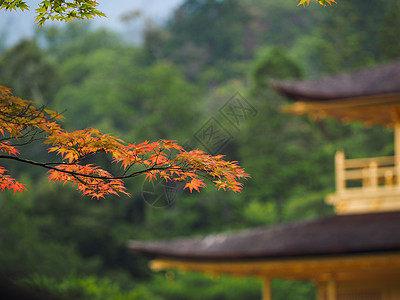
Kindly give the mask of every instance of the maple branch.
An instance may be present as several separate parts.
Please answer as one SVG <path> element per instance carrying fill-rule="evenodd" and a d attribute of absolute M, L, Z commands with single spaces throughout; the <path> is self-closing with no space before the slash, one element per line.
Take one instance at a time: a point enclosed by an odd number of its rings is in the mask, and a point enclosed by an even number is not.
<path fill-rule="evenodd" d="M 157 167 L 153 166 L 149 168 L 131 173 L 127 175 L 115 176 L 114 175 L 110 176 L 91 175 L 77 172 L 60 169 L 51 165 L 77 165 L 76 163 L 56 162 L 49 162 L 43 163 L 23 158 L 14 156 L 4 155 L 0 155 L 0 159 L 8 159 L 17 161 L 33 165 L 52 170 L 71 175 L 75 177 L 78 176 L 95 179 L 106 180 L 110 180 L 125 179 L 132 178 L 137 176 L 142 175 L 151 171 L 160 170 L 172 170 L 170 169 L 185 170 L 178 167 L 172 166 L 172 165 L 164 167 Z"/>
<path fill-rule="evenodd" d="M 102 133 L 96 129 L 90 128 L 69 132 L 61 128 L 57 121 L 63 117 L 59 113 L 43 108 L 37 109 L 30 102 L 14 96 L 9 88 L 0 85 L 0 146 L 0 150 L 8 155 L 0 155 L 0 159 L 6 159 L 36 166 L 49 170 L 49 179 L 54 182 L 59 181 L 77 184 L 77 189 L 84 194 L 98 199 L 108 194 L 118 195 L 122 193 L 128 195 L 123 180 L 145 174 L 147 180 L 158 179 L 187 182 L 185 187 L 192 191 L 206 186 L 202 179 L 207 178 L 219 188 L 240 192 L 242 184 L 238 180 L 249 177 L 236 162 L 224 161 L 222 155 L 211 156 L 200 150 L 186 151 L 174 141 L 160 139 L 155 142 L 146 141 L 138 144 L 130 144 L 114 136 Z M 41 162 L 19 157 L 19 152 L 16 146 L 24 146 L 37 140 L 44 140 L 44 144 L 50 144 L 48 151 L 62 156 L 62 162 Z M 114 163 L 119 164 L 121 169 L 117 176 L 97 164 L 86 164 L 84 160 L 95 155 L 102 151 L 112 157 Z M 26 189 L 23 185 L 6 173 L 8 171 L 0 166 L 0 190 L 13 189 L 14 193 Z"/>
<path fill-rule="evenodd" d="M 34 129 L 30 129 L 28 132 L 24 133 L 21 139 L 28 139 L 27 141 L 19 143 L 13 143 L 14 146 L 25 146 L 32 143 L 36 141 L 45 140 L 45 138 L 44 137 L 36 138 L 34 138 L 38 135 L 46 133 L 43 131 L 38 131 Z M 0 139 L 0 143 L 9 141 L 18 140 L 18 138 L 11 136 L 3 138 Z"/>
<path fill-rule="evenodd" d="M 42 167 L 45 168 L 58 171 L 63 171 L 49 165 L 55 165 L 70 164 L 68 163 L 63 162 L 55 163 L 57 162 L 51 163 L 43 163 L 27 159 L 14 156 L 4 155 L 0 155 L 0 159 L 6 159 L 15 160 L 20 162 L 29 164 Z M 72 174 L 74 172 L 70 172 L 72 176 Z M 69 172 L 64 172 L 67 173 Z"/>

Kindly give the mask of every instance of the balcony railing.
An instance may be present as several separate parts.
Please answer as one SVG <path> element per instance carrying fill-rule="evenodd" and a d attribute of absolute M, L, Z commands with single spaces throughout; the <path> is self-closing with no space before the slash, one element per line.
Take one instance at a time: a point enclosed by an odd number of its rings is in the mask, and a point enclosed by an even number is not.
<path fill-rule="evenodd" d="M 340 193 L 350 188 L 361 187 L 359 188 L 375 189 L 379 186 L 387 186 L 391 187 L 396 184 L 399 184 L 398 180 L 399 168 L 395 163 L 395 156 L 355 159 L 345 159 L 345 154 L 340 151 L 336 153 L 335 160 L 336 182 L 336 191 Z"/>
<path fill-rule="evenodd" d="M 344 152 L 338 151 L 335 157 L 336 187 L 336 193 L 327 197 L 327 202 L 335 205 L 337 213 L 346 213 L 387 210 L 400 209 L 400 162 L 396 160 L 395 156 L 369 158 L 355 159 L 345 159 Z"/>

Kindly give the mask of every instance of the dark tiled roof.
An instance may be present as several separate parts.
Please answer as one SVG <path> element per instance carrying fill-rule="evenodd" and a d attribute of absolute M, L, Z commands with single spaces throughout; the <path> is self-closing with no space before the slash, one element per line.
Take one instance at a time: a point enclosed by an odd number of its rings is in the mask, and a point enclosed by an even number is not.
<path fill-rule="evenodd" d="M 400 60 L 388 64 L 350 74 L 344 74 L 319 80 L 305 81 L 295 81 L 291 82 L 277 81 L 271 83 L 272 87 L 279 92 L 291 98 L 298 99 L 300 98 L 304 101 L 322 101 L 326 100 L 369 96 L 387 94 L 400 93 Z"/>
<path fill-rule="evenodd" d="M 134 241 L 130 242 L 129 247 L 133 250 L 150 256 L 180 259 L 213 260 L 254 259 L 295 258 L 313 256 L 387 252 L 400 251 L 400 212 L 390 212 L 386 213 L 374 213 L 355 215 L 337 215 L 310 221 L 255 229 L 236 233 L 212 235 L 203 238 L 179 239 L 168 241 L 144 242 Z"/>

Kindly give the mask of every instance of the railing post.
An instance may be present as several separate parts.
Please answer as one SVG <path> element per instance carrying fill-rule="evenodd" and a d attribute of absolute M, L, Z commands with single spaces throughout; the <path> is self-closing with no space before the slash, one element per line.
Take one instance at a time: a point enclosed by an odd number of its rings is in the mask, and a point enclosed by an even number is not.
<path fill-rule="evenodd" d="M 393 180 L 393 171 L 389 170 L 385 172 L 385 186 L 388 187 L 392 187 L 394 183 Z"/>
<path fill-rule="evenodd" d="M 362 171 L 362 188 L 367 188 L 371 186 L 370 175 L 370 169 L 368 168 L 363 168 Z"/>
<path fill-rule="evenodd" d="M 336 191 L 337 193 L 341 193 L 345 190 L 346 186 L 345 173 L 345 156 L 343 151 L 337 151 L 335 155 L 335 161 L 336 187 Z"/>

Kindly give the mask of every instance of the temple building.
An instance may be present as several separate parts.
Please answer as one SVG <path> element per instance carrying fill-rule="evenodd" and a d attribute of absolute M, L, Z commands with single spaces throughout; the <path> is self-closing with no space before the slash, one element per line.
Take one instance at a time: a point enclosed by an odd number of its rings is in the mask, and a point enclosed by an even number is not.
<path fill-rule="evenodd" d="M 203 238 L 179 239 L 168 241 L 141 242 L 133 241 L 128 246 L 133 250 L 153 257 L 151 268 L 155 270 L 179 269 L 237 276 L 249 276 L 261 278 L 264 282 L 262 300 L 271 300 L 271 279 L 278 278 L 293 280 L 306 280 L 314 282 L 317 288 L 319 300 L 391 300 L 400 299 L 400 61 L 374 68 L 314 81 L 273 82 L 272 86 L 277 91 L 293 100 L 293 104 L 283 107 L 284 112 L 299 115 L 308 115 L 313 119 L 336 118 L 344 122 L 359 121 L 368 126 L 381 125 L 394 129 L 395 156 L 370 158 L 346 159 L 344 152 L 338 151 L 335 156 L 336 192 L 327 196 L 326 202 L 335 207 L 336 215 L 313 220 L 275 226 L 258 228 L 240 232 L 207 236 Z"/>

